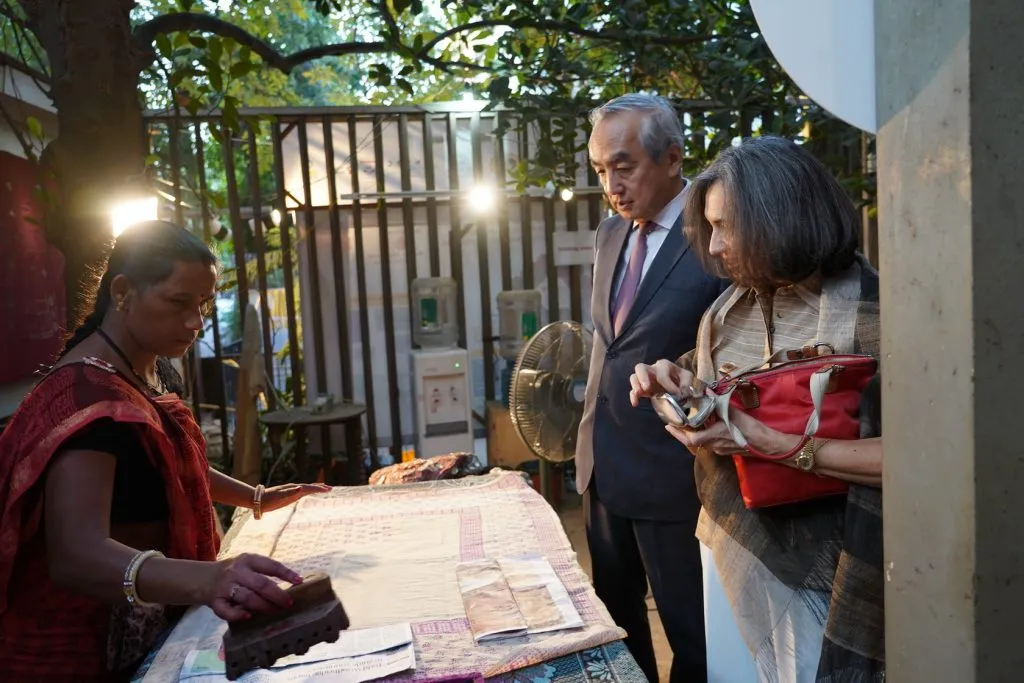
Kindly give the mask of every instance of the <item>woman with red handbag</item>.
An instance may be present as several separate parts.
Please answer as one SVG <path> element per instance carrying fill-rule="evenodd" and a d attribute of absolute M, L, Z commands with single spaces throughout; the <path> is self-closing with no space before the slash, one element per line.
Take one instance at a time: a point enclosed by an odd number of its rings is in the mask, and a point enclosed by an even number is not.
<path fill-rule="evenodd" d="M 709 681 L 872 682 L 884 680 L 880 425 L 863 430 L 864 403 L 877 402 L 877 360 L 879 352 L 878 275 L 859 253 L 859 218 L 849 198 L 827 169 L 804 148 L 786 139 L 761 136 L 726 150 L 692 184 L 685 212 L 686 237 L 708 269 L 729 277 L 735 283 L 707 310 L 698 332 L 697 348 L 677 360 L 638 366 L 631 380 L 633 405 L 652 397 L 670 432 L 696 456 L 695 470 L 702 507 L 697 533 L 703 549 Z"/>

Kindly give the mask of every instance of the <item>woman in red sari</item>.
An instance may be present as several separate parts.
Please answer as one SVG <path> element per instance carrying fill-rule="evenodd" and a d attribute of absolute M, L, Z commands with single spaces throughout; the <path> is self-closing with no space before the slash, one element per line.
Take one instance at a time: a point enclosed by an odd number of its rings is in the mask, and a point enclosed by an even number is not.
<path fill-rule="evenodd" d="M 157 638 L 190 605 L 207 605 L 222 619 L 235 620 L 288 606 L 289 598 L 276 579 L 295 584 L 302 579 L 284 565 L 263 556 L 244 555 L 219 561 L 212 501 L 252 508 L 257 515 L 284 506 L 308 494 L 328 490 L 320 485 L 292 485 L 255 489 L 208 467 L 203 436 L 186 405 L 177 396 L 182 381 L 166 358 L 183 356 L 195 340 L 215 293 L 216 259 L 205 244 L 180 226 L 156 221 L 133 226 L 118 238 L 97 291 L 94 310 L 68 342 L 60 359 L 29 395 L 0 438 L 0 675 L 4 681 L 97 681 L 126 679 Z"/>

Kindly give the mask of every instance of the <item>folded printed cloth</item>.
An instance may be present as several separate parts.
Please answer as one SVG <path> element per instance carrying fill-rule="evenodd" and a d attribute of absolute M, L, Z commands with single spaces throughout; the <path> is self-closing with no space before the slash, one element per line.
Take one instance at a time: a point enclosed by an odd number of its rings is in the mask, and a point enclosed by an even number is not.
<path fill-rule="evenodd" d="M 447 479 L 454 479 L 469 473 L 470 465 L 475 459 L 471 453 L 459 452 L 454 452 L 449 454 L 394 464 L 375 471 L 369 478 L 369 485 L 391 485 Z"/>

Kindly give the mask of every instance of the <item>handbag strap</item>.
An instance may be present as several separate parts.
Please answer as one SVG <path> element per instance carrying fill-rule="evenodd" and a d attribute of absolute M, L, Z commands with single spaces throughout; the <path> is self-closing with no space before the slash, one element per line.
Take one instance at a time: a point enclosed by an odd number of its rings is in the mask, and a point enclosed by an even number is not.
<path fill-rule="evenodd" d="M 835 354 L 835 350 L 831 344 L 820 342 L 800 348 L 787 348 L 776 351 L 771 356 L 764 360 L 733 371 L 728 374 L 727 378 L 732 379 L 738 378 L 746 374 L 759 370 L 765 366 L 785 361 L 798 360 L 820 357 L 823 355 L 830 355 Z M 809 355 L 808 351 L 812 349 L 817 349 L 824 346 L 830 350 L 830 354 L 821 354 L 814 356 Z"/>
<path fill-rule="evenodd" d="M 734 441 L 752 455 L 763 459 L 777 461 L 789 459 L 798 453 L 817 432 L 819 428 L 823 399 L 836 366 L 829 365 L 820 369 L 811 375 L 809 384 L 813 407 L 805 427 L 803 436 L 795 447 L 784 453 L 772 454 L 765 453 L 751 446 L 737 426 L 731 422 L 729 415 L 730 411 L 730 398 L 737 385 L 730 386 L 728 390 L 720 394 L 715 395 L 715 409 L 720 419 L 724 422 Z"/>

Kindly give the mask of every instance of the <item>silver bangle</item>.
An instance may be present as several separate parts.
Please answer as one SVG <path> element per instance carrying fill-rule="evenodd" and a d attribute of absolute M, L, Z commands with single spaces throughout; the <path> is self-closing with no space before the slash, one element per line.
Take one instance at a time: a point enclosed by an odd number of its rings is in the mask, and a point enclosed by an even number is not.
<path fill-rule="evenodd" d="M 129 563 L 126 568 L 123 580 L 123 590 L 126 600 L 130 606 L 137 606 L 144 607 L 153 604 L 141 600 L 137 591 L 136 582 L 138 573 L 143 563 L 147 560 L 153 557 L 164 557 L 163 553 L 155 550 L 139 551 Z"/>
<path fill-rule="evenodd" d="M 253 515 L 255 520 L 261 519 L 262 515 L 262 499 L 265 489 L 264 485 L 260 484 L 256 486 L 254 491 L 253 504 Z"/>

